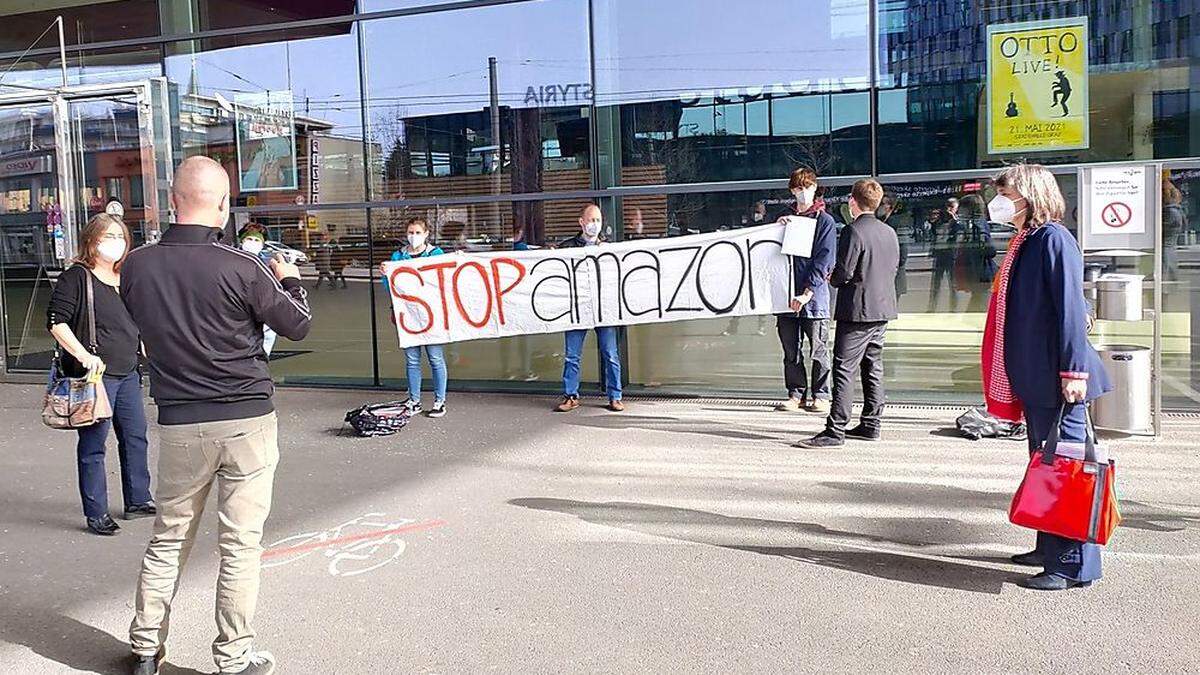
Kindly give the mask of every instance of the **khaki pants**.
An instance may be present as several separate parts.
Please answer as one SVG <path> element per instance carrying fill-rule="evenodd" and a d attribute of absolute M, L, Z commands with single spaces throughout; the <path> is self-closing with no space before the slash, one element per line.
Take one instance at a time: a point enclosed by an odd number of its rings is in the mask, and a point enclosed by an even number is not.
<path fill-rule="evenodd" d="M 272 413 L 258 418 L 160 427 L 160 448 L 156 497 L 158 512 L 154 532 L 145 554 L 137 588 L 135 616 L 130 629 L 130 643 L 134 654 L 151 656 L 164 646 L 169 624 L 170 607 L 199 526 L 203 509 L 213 483 L 217 483 L 220 563 L 215 612 L 218 635 L 212 646 L 214 659 L 221 672 L 237 672 L 246 666 L 254 634 L 252 624 L 259 588 L 262 531 L 271 506 L 274 473 L 279 458 L 276 414 Z"/>

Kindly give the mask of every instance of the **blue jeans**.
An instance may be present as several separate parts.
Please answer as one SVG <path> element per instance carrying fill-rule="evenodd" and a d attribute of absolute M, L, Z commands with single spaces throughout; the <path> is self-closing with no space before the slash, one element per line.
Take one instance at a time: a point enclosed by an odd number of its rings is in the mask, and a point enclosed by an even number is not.
<path fill-rule="evenodd" d="M 617 327 L 597 327 L 595 330 L 600 347 L 604 379 L 602 387 L 610 400 L 622 400 L 621 367 L 617 344 Z M 588 330 L 570 330 L 565 333 L 565 352 L 563 376 L 565 396 L 579 397 L 580 379 L 580 367 L 583 345 Z"/>
<path fill-rule="evenodd" d="M 147 425 L 143 404 L 140 375 L 136 371 L 125 376 L 117 377 L 104 376 L 103 380 L 113 412 L 111 419 L 78 430 L 77 456 L 80 493 L 85 517 L 98 518 L 108 513 L 108 506 L 105 464 L 105 445 L 110 427 L 115 429 L 121 473 L 122 491 L 125 508 L 152 501 L 148 460 Z"/>
<path fill-rule="evenodd" d="M 1100 546 L 1081 542 L 1038 531 L 1036 549 L 1044 557 L 1044 572 L 1058 575 L 1071 580 L 1084 582 L 1098 580 L 1102 575 Z M 1029 443 L 1031 452 L 1039 448 L 1058 421 L 1058 408 L 1034 408 L 1025 409 Z M 1083 442 L 1086 435 L 1085 408 L 1081 405 L 1070 405 L 1060 428 L 1060 440 L 1071 442 Z"/>
<path fill-rule="evenodd" d="M 446 398 L 448 375 L 444 355 L 444 345 L 428 345 L 405 348 L 409 394 L 411 400 L 418 403 L 421 399 L 422 381 L 421 354 L 423 348 L 428 356 L 434 383 L 435 402 L 443 402 Z"/>

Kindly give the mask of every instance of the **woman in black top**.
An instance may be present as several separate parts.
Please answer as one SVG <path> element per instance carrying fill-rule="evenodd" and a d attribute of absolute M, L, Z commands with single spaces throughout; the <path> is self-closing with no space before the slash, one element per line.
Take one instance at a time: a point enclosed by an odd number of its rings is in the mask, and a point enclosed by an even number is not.
<path fill-rule="evenodd" d="M 65 375 L 79 378 L 89 373 L 101 372 L 113 412 L 112 419 L 78 430 L 77 454 L 80 491 L 88 529 L 99 535 L 114 535 L 120 528 L 108 513 L 105 467 L 105 442 L 111 425 L 116 430 L 126 519 L 151 516 L 157 512 L 151 497 L 147 450 L 147 426 L 137 365 L 140 340 L 138 330 L 119 296 L 120 267 L 127 251 L 130 234 L 122 220 L 110 214 L 98 214 L 89 221 L 81 235 L 80 253 L 72 266 L 61 274 L 51 297 L 48 310 L 48 329 L 61 347 L 61 365 Z M 92 279 L 96 335 L 90 335 L 88 316 L 87 283 L 89 275 Z"/>

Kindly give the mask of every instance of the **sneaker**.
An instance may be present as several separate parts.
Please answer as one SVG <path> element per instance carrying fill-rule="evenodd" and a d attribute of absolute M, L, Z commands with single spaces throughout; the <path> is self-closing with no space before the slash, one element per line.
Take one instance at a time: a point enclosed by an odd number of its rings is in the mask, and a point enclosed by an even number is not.
<path fill-rule="evenodd" d="M 790 398 L 785 401 L 775 406 L 773 410 L 781 412 L 799 412 L 804 406 L 804 399 Z"/>
<path fill-rule="evenodd" d="M 810 449 L 822 449 L 842 447 L 845 444 L 843 438 L 829 431 L 824 431 L 810 439 L 802 440 L 792 445 L 796 447 Z"/>
<path fill-rule="evenodd" d="M 879 429 L 872 429 L 860 424 L 846 431 L 846 438 L 851 438 L 857 440 L 871 441 L 873 442 L 881 440 L 881 433 Z"/>
<path fill-rule="evenodd" d="M 446 405 L 444 401 L 437 401 L 436 400 L 428 414 L 428 417 L 433 418 L 440 418 L 446 416 Z"/>
<path fill-rule="evenodd" d="M 105 536 L 112 536 L 116 534 L 120 531 L 119 525 L 114 521 L 110 515 L 106 514 L 98 518 L 87 518 L 86 521 L 88 530 L 98 535 Z"/>
<path fill-rule="evenodd" d="M 581 405 L 577 396 L 563 396 L 563 400 L 555 407 L 554 411 L 563 413 L 572 411 L 576 409 Z"/>
<path fill-rule="evenodd" d="M 131 655 L 131 665 L 130 672 L 134 675 L 158 675 L 160 671 L 160 667 L 165 655 L 164 649 L 160 649 L 155 656 L 143 656 L 135 654 Z"/>
<path fill-rule="evenodd" d="M 420 413 L 422 409 L 420 401 L 410 398 L 404 402 L 403 406 L 410 414 L 414 415 Z"/>
<path fill-rule="evenodd" d="M 808 412 L 824 415 L 828 415 L 831 409 L 831 401 L 824 399 L 814 399 L 805 406 L 805 410 Z"/>
<path fill-rule="evenodd" d="M 129 520 L 140 518 L 152 517 L 157 514 L 156 504 L 152 501 L 146 503 L 133 505 L 124 509 L 124 519 Z"/>
<path fill-rule="evenodd" d="M 625 410 L 625 406 L 623 402 L 619 399 L 613 399 L 609 401 L 607 409 L 613 412 L 621 412 Z"/>
<path fill-rule="evenodd" d="M 275 670 L 275 660 L 272 654 L 266 651 L 259 651 L 251 650 L 249 654 L 249 661 L 244 669 L 237 671 L 223 671 L 221 675 L 271 675 Z"/>

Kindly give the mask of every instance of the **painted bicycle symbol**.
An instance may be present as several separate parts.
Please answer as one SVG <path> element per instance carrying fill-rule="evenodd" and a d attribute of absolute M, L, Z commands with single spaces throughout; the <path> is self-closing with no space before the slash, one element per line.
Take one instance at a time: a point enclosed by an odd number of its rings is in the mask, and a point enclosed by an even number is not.
<path fill-rule="evenodd" d="M 405 552 L 407 545 L 400 535 L 410 532 L 444 525 L 442 521 L 419 522 L 404 518 L 392 520 L 383 512 L 370 512 L 326 530 L 310 532 L 289 536 L 275 542 L 266 548 L 262 556 L 264 568 L 278 567 L 299 561 L 320 551 L 329 559 L 328 570 L 330 575 L 337 577 L 351 577 L 373 571 L 387 565 Z"/>

